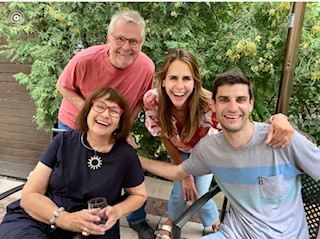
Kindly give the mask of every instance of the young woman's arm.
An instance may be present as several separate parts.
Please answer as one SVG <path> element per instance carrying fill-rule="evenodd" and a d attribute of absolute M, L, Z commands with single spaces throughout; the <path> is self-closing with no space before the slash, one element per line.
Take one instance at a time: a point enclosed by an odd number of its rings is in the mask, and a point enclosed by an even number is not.
<path fill-rule="evenodd" d="M 295 130 L 294 130 L 293 126 L 289 123 L 287 116 L 286 116 L 282 114 L 276 114 L 271 117 L 272 120 L 267 120 L 266 122 L 271 124 L 271 126 L 269 129 L 268 136 L 267 134 L 266 144 L 273 147 L 280 147 L 278 146 L 284 147 L 288 145 L 291 141 Z"/>

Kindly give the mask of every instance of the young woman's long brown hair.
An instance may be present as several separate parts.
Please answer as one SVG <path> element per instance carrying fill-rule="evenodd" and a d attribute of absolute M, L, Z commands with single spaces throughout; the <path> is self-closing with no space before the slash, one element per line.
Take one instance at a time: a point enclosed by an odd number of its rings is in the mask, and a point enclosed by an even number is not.
<path fill-rule="evenodd" d="M 198 65 L 196 58 L 188 51 L 185 49 L 173 49 L 167 54 L 161 67 L 158 72 L 157 76 L 158 78 L 157 89 L 159 93 L 158 114 L 159 120 L 159 124 L 161 128 L 161 132 L 162 136 L 167 137 L 173 135 L 172 115 L 169 113 L 168 115 L 168 110 L 174 107 L 172 103 L 166 92 L 164 87 L 162 87 L 162 83 L 166 76 L 168 69 L 170 65 L 173 61 L 178 60 L 182 61 L 189 65 L 194 79 L 194 89 L 192 93 L 188 98 L 186 119 L 183 128 L 185 133 L 184 138 L 185 142 L 189 141 L 193 136 L 196 130 L 199 125 L 201 117 L 204 112 L 208 111 L 212 95 L 212 93 L 202 87 L 202 83 Z"/>

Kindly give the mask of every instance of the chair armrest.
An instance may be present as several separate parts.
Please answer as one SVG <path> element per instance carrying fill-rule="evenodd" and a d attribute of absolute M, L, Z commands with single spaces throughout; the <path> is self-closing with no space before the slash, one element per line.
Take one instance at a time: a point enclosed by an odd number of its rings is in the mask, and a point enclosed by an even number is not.
<path fill-rule="evenodd" d="M 51 135 L 51 140 L 59 133 L 66 131 L 68 130 L 64 129 L 61 129 L 53 127 L 51 130 L 52 134 Z"/>
<path fill-rule="evenodd" d="M 14 193 L 18 192 L 19 191 L 23 188 L 24 184 L 22 184 L 20 185 L 15 187 L 4 192 L 0 194 L 0 200 L 1 200 L 13 194 Z"/>
<path fill-rule="evenodd" d="M 65 129 L 53 128 L 51 129 L 53 133 L 58 133 L 63 132 L 68 130 Z"/>
<path fill-rule="evenodd" d="M 181 230 L 182 228 L 191 218 L 205 203 L 215 195 L 221 191 L 221 189 L 216 185 L 215 187 L 201 197 L 186 210 L 185 210 L 179 218 L 174 222 L 173 229 L 171 237 L 173 239 L 180 239 L 181 234 Z"/>

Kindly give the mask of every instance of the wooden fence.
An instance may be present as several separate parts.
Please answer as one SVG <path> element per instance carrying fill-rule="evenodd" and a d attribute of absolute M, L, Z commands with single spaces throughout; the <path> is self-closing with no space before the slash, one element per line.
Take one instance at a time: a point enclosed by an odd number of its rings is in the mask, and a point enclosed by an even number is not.
<path fill-rule="evenodd" d="M 11 176 L 19 178 L 26 178 L 37 162 L 38 158 L 48 145 L 52 134 L 42 130 L 38 130 L 36 125 L 33 121 L 33 117 L 35 114 L 35 106 L 25 86 L 18 83 L 13 76 L 15 74 L 21 72 L 27 73 L 30 72 L 30 66 L 27 64 L 22 64 L 18 62 L 12 62 L 4 56 L 0 56 L 0 175 Z M 3 40 L 0 41 L 0 45 L 4 45 Z"/>

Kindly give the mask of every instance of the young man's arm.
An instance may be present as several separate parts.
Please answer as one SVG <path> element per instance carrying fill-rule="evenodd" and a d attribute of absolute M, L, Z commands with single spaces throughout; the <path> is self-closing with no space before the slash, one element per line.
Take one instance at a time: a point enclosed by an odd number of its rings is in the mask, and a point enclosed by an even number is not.
<path fill-rule="evenodd" d="M 189 174 L 184 171 L 181 164 L 176 165 L 166 162 L 155 160 L 150 159 L 140 156 L 139 157 L 143 169 L 158 176 L 171 180 L 180 180 L 184 178 L 189 175 Z"/>
<path fill-rule="evenodd" d="M 184 171 L 182 167 L 182 163 L 177 165 L 166 162 L 159 161 L 157 160 L 153 160 L 140 156 L 139 157 L 143 169 L 158 176 L 171 180 L 181 180 L 189 175 L 188 173 Z M 193 203 L 199 196 L 195 184 L 193 184 L 190 189 L 191 193 L 189 194 L 192 195 L 190 199 Z"/>

